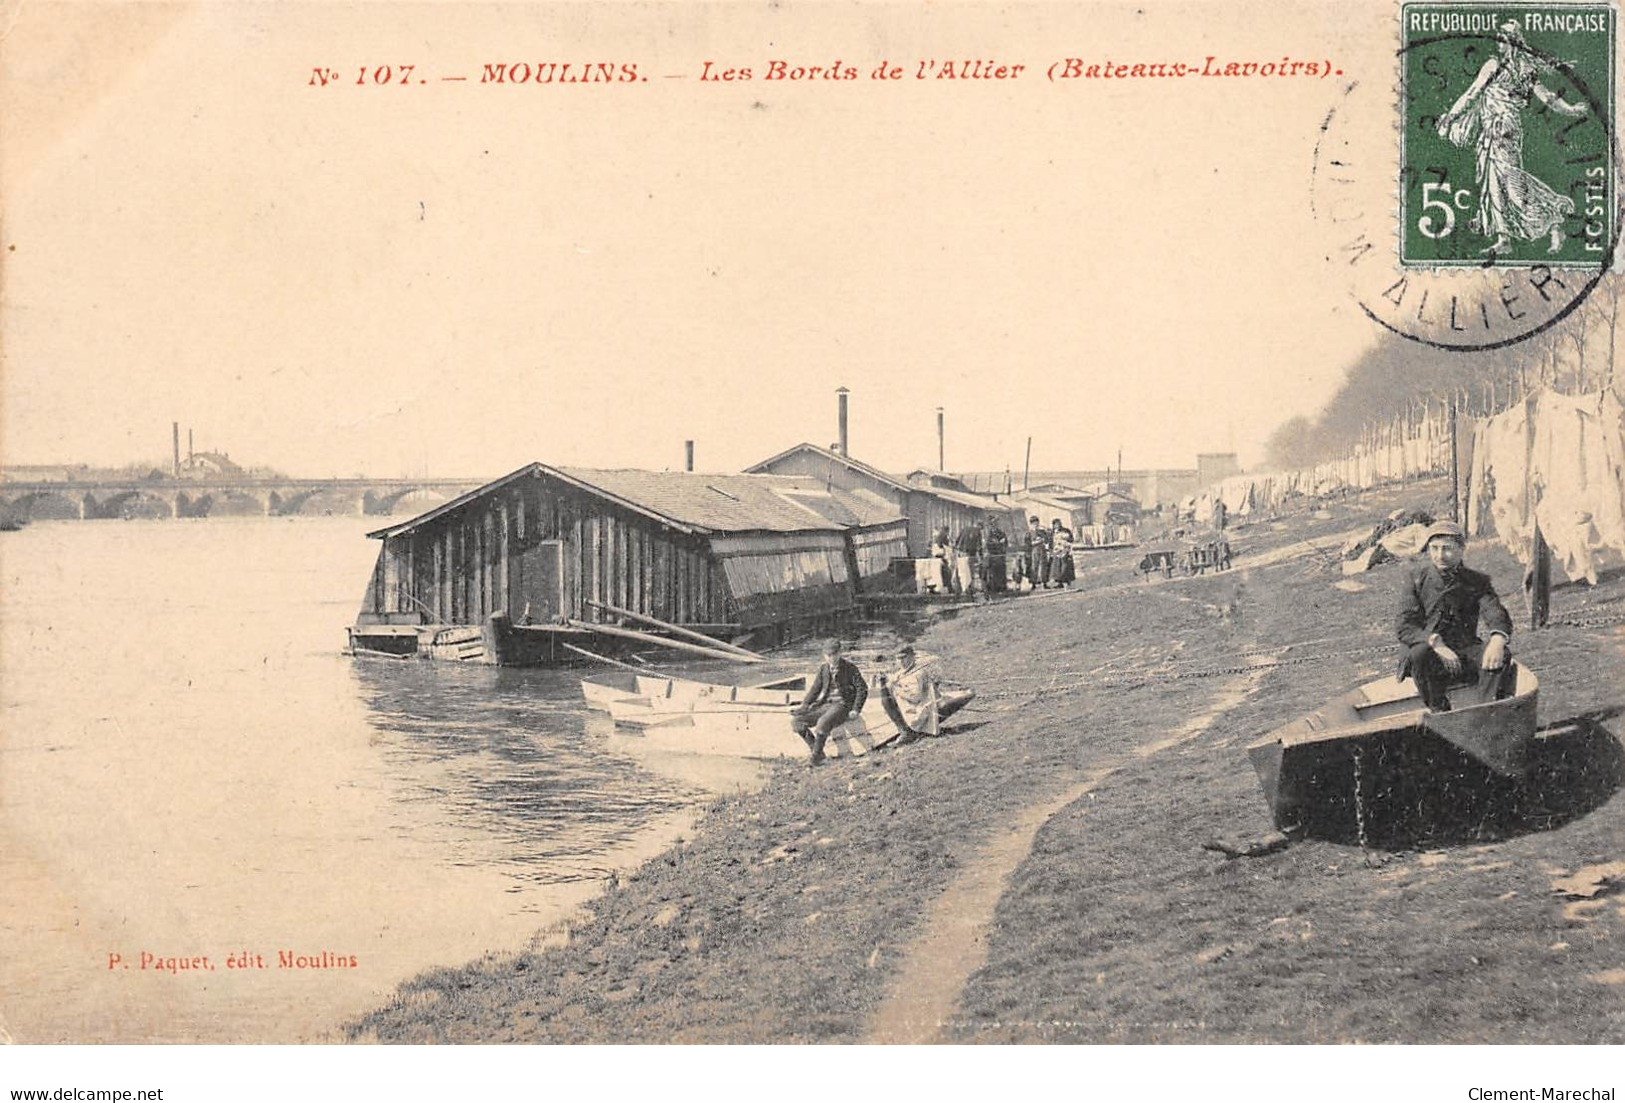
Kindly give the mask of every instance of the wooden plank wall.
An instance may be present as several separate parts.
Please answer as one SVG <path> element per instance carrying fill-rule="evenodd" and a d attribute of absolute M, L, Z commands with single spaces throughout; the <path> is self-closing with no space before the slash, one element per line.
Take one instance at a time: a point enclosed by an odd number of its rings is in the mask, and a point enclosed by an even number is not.
<path fill-rule="evenodd" d="M 934 529 L 930 504 L 936 501 L 935 497 L 919 492 L 911 492 L 906 495 L 904 511 L 907 524 L 907 539 L 909 555 L 914 558 L 921 558 L 929 555 Z"/>
<path fill-rule="evenodd" d="M 416 612 L 445 624 L 479 624 L 495 609 L 519 616 L 524 606 L 525 554 L 546 539 L 562 542 L 565 615 L 589 622 L 612 619 L 588 603 L 595 600 L 680 624 L 736 623 L 741 605 L 723 567 L 705 539 L 677 532 L 652 519 L 550 479 L 538 478 L 507 485 L 430 524 L 386 540 L 385 568 L 375 582 L 378 599 L 389 612 Z M 792 601 L 775 601 L 802 613 L 804 604 L 841 604 L 829 587 L 849 586 L 843 556 L 811 548 L 806 534 L 766 534 L 757 567 L 774 577 L 770 590 L 805 587 Z M 810 543 L 827 544 L 827 534 L 818 534 Z"/>
<path fill-rule="evenodd" d="M 705 543 L 670 530 L 650 519 L 579 494 L 564 494 L 564 508 L 570 520 L 566 528 L 566 598 L 576 611 L 572 615 L 589 622 L 612 619 L 587 603 L 597 601 L 677 623 L 720 623 L 726 619 L 725 593 L 715 585 Z"/>
<path fill-rule="evenodd" d="M 860 577 L 864 579 L 889 574 L 892 559 L 909 557 L 905 525 L 900 524 L 886 528 L 855 532 L 849 538 L 853 547 Z"/>
<path fill-rule="evenodd" d="M 979 520 L 985 522 L 990 511 L 931 495 L 921 490 L 910 494 L 909 527 L 909 551 L 915 558 L 929 553 L 932 535 L 939 529 L 947 527 L 951 541 Z M 1008 532 L 1014 512 L 1003 510 L 1000 519 Z M 1022 528 L 1027 523 L 1022 515 Z"/>

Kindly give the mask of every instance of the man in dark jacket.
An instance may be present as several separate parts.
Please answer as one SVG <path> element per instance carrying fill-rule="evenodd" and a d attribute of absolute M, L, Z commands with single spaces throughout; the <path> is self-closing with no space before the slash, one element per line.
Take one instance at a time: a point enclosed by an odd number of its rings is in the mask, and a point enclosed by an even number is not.
<path fill-rule="evenodd" d="M 1406 649 L 1401 661 L 1399 677 L 1412 676 L 1428 709 L 1449 711 L 1448 688 L 1477 683 L 1481 701 L 1499 697 L 1503 676 L 1509 668 L 1508 641 L 1512 630 L 1511 617 L 1499 599 L 1488 576 L 1462 565 L 1465 534 L 1457 524 L 1441 521 L 1428 530 L 1423 554 L 1409 566 L 1402 594 L 1396 635 Z M 1478 637 L 1481 619 L 1490 634 L 1487 643 Z"/>
<path fill-rule="evenodd" d="M 822 649 L 823 661 L 801 704 L 792 711 L 792 728 L 807 745 L 811 754 L 810 764 L 816 766 L 825 762 L 824 748 L 830 731 L 842 724 L 851 716 L 861 712 L 867 699 L 868 688 L 862 674 L 856 666 L 842 657 L 842 647 L 838 640 L 830 639 Z"/>
<path fill-rule="evenodd" d="M 986 591 L 990 593 L 1004 593 L 1007 587 L 1007 568 L 1006 555 L 1008 548 L 1008 538 L 995 518 L 991 522 L 987 532 L 985 545 L 986 557 L 984 574 Z"/>

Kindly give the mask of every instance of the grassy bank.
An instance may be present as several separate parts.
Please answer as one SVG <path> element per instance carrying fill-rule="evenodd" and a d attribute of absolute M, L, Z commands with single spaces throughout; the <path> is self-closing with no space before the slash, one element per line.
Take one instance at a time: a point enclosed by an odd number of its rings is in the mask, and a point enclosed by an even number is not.
<path fill-rule="evenodd" d="M 1362 679 L 1386 672 L 1396 566 L 1376 569 L 1348 589 L 1321 543 L 1400 504 L 1423 504 L 1441 488 L 1423 485 L 1236 532 L 1238 571 L 1170 582 L 1134 580 L 1130 553 L 1104 553 L 1083 572 L 1081 592 L 1040 594 L 978 608 L 936 624 L 921 643 L 984 695 L 948 737 L 815 770 L 785 765 L 762 792 L 719 800 L 689 839 L 595 899 L 563 945 L 435 971 L 404 985 L 395 1002 L 354 1025 L 353 1036 L 391 1041 L 861 1041 L 873 1038 L 877 1013 L 917 978 L 916 946 L 942 918 L 932 907 L 979 869 L 1027 810 L 1088 788 L 1045 823 L 998 900 L 981 958 L 960 963 L 969 975 L 937 1036 L 964 1041 L 1620 1040 L 1625 1022 L 1625 986 L 1618 985 L 1625 914 L 1617 896 L 1576 903 L 1551 894 L 1556 873 L 1625 856 L 1620 805 L 1590 771 L 1594 798 L 1584 813 L 1479 817 L 1465 831 L 1384 851 L 1310 840 L 1263 858 L 1227 861 L 1200 846 L 1208 838 L 1262 835 L 1269 817 L 1243 749 L 1247 741 Z M 1625 635 L 1608 626 L 1558 628 L 1517 638 L 1516 651 L 1542 675 L 1542 721 L 1617 708 L 1625 692 Z M 1562 588 L 1553 603 L 1557 616 L 1621 608 L 1625 580 L 1590 590 Z M 1475 545 L 1469 556 L 1515 593 L 1517 566 L 1498 550 Z"/>

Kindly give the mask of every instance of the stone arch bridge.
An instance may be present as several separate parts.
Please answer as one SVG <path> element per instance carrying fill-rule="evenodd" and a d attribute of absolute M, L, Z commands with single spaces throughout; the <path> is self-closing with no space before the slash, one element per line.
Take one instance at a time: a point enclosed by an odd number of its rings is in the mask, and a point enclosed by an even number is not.
<path fill-rule="evenodd" d="M 228 516 L 410 516 L 426 511 L 480 485 L 488 480 L 394 479 L 221 479 L 0 482 L 0 517 L 19 520 L 59 520 L 200 518 Z"/>

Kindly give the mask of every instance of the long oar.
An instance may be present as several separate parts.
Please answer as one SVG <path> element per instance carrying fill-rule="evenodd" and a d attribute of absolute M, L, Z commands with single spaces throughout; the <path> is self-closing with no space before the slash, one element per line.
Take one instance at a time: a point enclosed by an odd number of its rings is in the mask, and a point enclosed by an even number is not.
<path fill-rule="evenodd" d="M 717 658 L 739 663 L 765 663 L 765 658 L 747 652 L 742 654 L 699 645 L 630 629 L 600 624 L 592 624 L 569 619 L 569 626 L 580 629 L 713 658 Z"/>
<path fill-rule="evenodd" d="M 744 648 L 657 618 L 605 603 L 588 600 L 586 603 L 606 612 L 631 619 L 657 627 L 698 643 L 743 656 L 760 659 L 759 655 Z"/>
<path fill-rule="evenodd" d="M 643 674 L 644 670 L 629 664 L 568 643 L 560 641 L 560 646 L 583 657 L 636 673 Z"/>

